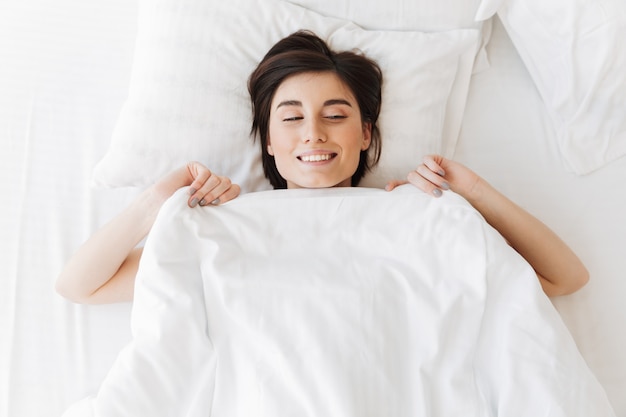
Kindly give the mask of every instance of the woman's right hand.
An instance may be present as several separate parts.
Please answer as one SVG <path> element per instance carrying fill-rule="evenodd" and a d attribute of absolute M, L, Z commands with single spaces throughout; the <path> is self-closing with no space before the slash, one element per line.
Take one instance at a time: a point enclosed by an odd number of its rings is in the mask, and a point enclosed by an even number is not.
<path fill-rule="evenodd" d="M 238 184 L 233 184 L 228 177 L 218 175 L 212 172 L 205 166 L 199 162 L 193 161 L 167 175 L 157 182 L 153 187 L 155 192 L 163 201 L 171 196 L 178 189 L 186 186 L 190 187 L 189 192 L 188 205 L 192 207 L 223 203 L 236 198 L 240 192 L 240 188 Z"/>
<path fill-rule="evenodd" d="M 189 192 L 190 196 L 188 201 L 189 207 L 194 207 L 197 205 L 204 206 L 210 204 L 219 204 L 224 203 L 237 197 L 240 192 L 240 188 L 238 184 L 233 184 L 228 177 L 217 175 L 201 164 L 197 162 L 190 162 L 186 167 L 189 174 L 193 181 L 191 182 Z"/>
<path fill-rule="evenodd" d="M 108 303 L 132 300 L 135 278 L 142 253 L 142 247 L 135 247 L 149 232 L 163 203 L 181 187 L 190 186 L 189 206 L 223 203 L 238 197 L 241 187 L 231 183 L 229 178 L 216 175 L 203 165 L 197 162 L 191 162 L 162 178 L 142 193 L 127 207 L 107 224 L 93 234 L 76 252 L 67 262 L 56 283 L 57 292 L 67 298 L 80 303 Z"/>

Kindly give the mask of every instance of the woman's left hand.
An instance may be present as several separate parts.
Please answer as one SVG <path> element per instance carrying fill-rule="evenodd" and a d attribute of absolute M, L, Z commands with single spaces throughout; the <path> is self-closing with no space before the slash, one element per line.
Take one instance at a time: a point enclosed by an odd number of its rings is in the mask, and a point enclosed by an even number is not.
<path fill-rule="evenodd" d="M 480 177 L 463 165 L 459 163 L 445 158 L 439 155 L 429 155 L 424 158 L 422 163 L 414 170 L 408 173 L 406 180 L 392 180 L 386 185 L 386 190 L 390 191 L 400 185 L 410 183 L 425 192 L 436 197 L 441 196 L 443 191 L 447 190 L 451 190 L 467 198 L 471 195 Z"/>
<path fill-rule="evenodd" d="M 389 182 L 385 189 L 389 191 L 399 185 L 410 183 L 427 193 L 436 197 L 441 196 L 443 191 L 449 189 L 464 197 L 473 207 L 479 211 L 486 221 L 500 233 L 514 249 L 524 257 L 534 269 L 545 292 L 549 296 L 568 294 L 575 291 L 584 285 L 589 278 L 589 273 L 578 257 L 557 235 L 544 224 L 503 195 L 475 173 L 463 165 L 437 155 L 430 155 L 425 157 L 422 164 L 408 174 L 405 181 L 397 180 Z"/>

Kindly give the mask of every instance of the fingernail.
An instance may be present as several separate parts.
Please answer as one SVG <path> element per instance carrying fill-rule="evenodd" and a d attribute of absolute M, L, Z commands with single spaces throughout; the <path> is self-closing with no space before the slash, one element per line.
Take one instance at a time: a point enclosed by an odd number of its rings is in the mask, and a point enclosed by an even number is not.
<path fill-rule="evenodd" d="M 200 206 L 205 206 L 207 203 L 205 199 L 203 198 L 202 198 L 199 203 Z"/>
<path fill-rule="evenodd" d="M 440 197 L 442 195 L 442 191 L 439 189 L 437 188 L 432 191 L 432 192 L 435 197 Z"/>
<path fill-rule="evenodd" d="M 438 175 L 443 176 L 445 176 L 445 171 L 442 169 L 441 169 L 437 171 Z"/>
<path fill-rule="evenodd" d="M 218 205 L 220 202 L 219 198 L 216 199 L 211 202 L 212 205 Z"/>
<path fill-rule="evenodd" d="M 450 189 L 450 185 L 446 182 L 444 182 L 440 185 L 444 190 L 448 190 Z"/>
<path fill-rule="evenodd" d="M 192 208 L 196 206 L 198 204 L 199 200 L 197 198 L 193 198 L 190 203 L 190 205 Z"/>
<path fill-rule="evenodd" d="M 189 195 L 193 195 L 198 191 L 194 188 L 190 188 L 189 191 Z"/>

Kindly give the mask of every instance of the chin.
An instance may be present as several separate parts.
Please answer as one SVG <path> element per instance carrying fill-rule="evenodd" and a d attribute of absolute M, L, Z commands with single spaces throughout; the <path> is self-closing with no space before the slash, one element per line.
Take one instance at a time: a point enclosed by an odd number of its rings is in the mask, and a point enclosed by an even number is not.
<path fill-rule="evenodd" d="M 304 181 L 297 183 L 292 183 L 294 187 L 293 188 L 319 189 L 330 188 L 336 187 L 341 185 L 343 181 L 337 183 L 333 181 Z"/>
<path fill-rule="evenodd" d="M 300 181 L 287 181 L 288 185 L 288 188 L 296 188 L 319 189 L 325 188 L 344 187 L 350 187 L 351 183 L 352 177 L 345 179 L 332 178 L 327 176 L 314 176 L 310 175 L 303 175 Z"/>

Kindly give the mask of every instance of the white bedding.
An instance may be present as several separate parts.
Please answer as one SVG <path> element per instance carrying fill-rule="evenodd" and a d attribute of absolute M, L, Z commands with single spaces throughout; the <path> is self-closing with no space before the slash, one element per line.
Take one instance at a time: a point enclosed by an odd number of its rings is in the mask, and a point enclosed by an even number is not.
<path fill-rule="evenodd" d="M 450 193 L 440 199 L 431 198 L 409 185 L 390 193 L 373 189 L 287 190 L 247 194 L 218 208 L 188 209 L 185 189 L 178 192 L 164 207 L 147 242 L 139 271 L 132 317 L 133 342 L 123 350 L 91 404 L 95 416 L 398 416 L 614 416 L 606 395 L 584 361 L 560 317 L 543 292 L 532 269 L 462 198 Z M 93 415 L 84 403 L 71 412 L 67 415 Z"/>

